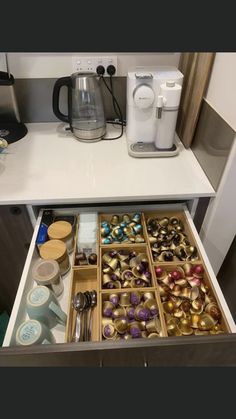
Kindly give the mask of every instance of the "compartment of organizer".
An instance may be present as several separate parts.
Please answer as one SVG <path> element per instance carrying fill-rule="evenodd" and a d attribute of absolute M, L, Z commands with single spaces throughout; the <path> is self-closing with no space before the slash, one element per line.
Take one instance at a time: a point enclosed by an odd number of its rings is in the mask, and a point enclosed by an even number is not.
<path fill-rule="evenodd" d="M 205 265 L 202 261 L 189 263 L 187 262 L 176 265 L 170 264 L 154 264 L 155 279 L 157 283 L 157 288 L 159 292 L 163 310 L 168 336 L 210 335 L 222 333 L 229 333 L 230 331 L 224 312 Z"/>
<path fill-rule="evenodd" d="M 101 292 L 101 321 L 100 336 L 101 340 L 125 340 L 141 338 L 160 338 L 166 335 L 164 320 L 160 308 L 160 304 L 158 294 L 154 288 L 150 288 L 149 290 L 142 289 L 124 290 L 125 291 L 117 290 L 113 292 Z"/>
<path fill-rule="evenodd" d="M 101 253 L 100 259 L 101 259 L 100 273 L 101 279 L 101 288 L 104 289 L 139 288 L 154 287 L 153 270 L 147 247 L 146 245 L 138 246 L 129 245 L 127 246 L 121 245 L 119 246 L 102 246 L 100 251 Z"/>
<path fill-rule="evenodd" d="M 91 327 L 91 333 L 90 338 L 84 334 L 84 338 L 82 340 L 82 333 L 81 336 L 81 340 L 77 341 L 99 341 L 99 290 L 98 269 L 93 267 L 87 267 L 80 269 L 73 269 L 73 274 L 68 299 L 68 315 L 66 333 L 66 341 L 71 342 L 75 341 L 74 336 L 75 329 L 76 325 L 76 321 L 77 311 L 74 307 L 74 299 L 77 293 L 83 293 L 80 312 L 81 316 L 81 322 L 85 321 L 85 317 L 89 315 L 89 307 L 91 310 Z M 94 291 L 96 292 L 96 305 L 92 306 L 90 300 L 90 304 L 86 309 L 86 306 L 83 310 L 84 293 L 87 291 L 91 292 Z"/>
<path fill-rule="evenodd" d="M 98 213 L 94 212 L 95 213 L 80 213 L 77 218 L 76 232 L 75 245 L 75 249 L 74 260 L 73 265 L 75 269 L 79 268 L 88 267 L 98 267 L 99 263 L 99 227 L 98 229 L 99 218 Z"/>
<path fill-rule="evenodd" d="M 103 245 L 132 244 L 136 245 L 146 242 L 146 238 L 144 234 L 144 218 L 143 213 L 139 212 L 135 212 L 131 213 L 106 213 L 100 214 L 99 220 L 100 230 L 99 237 L 100 235 L 100 244 Z"/>
<path fill-rule="evenodd" d="M 200 259 L 200 255 L 198 247 L 184 211 L 159 210 L 154 212 L 144 212 L 145 223 L 144 228 L 152 260 L 152 263 L 172 263 L 174 264 L 185 261 L 194 262 Z"/>

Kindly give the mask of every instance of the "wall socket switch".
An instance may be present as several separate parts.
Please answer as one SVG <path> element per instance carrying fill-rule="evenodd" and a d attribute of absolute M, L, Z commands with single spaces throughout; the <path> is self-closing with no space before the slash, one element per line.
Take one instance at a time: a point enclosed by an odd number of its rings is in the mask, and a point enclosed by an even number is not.
<path fill-rule="evenodd" d="M 117 56 L 73 56 L 72 59 L 72 72 L 86 71 L 95 72 L 96 74 L 96 70 L 98 66 L 103 66 L 105 70 L 104 76 L 108 75 L 106 70 L 109 65 L 113 65 L 116 69 L 116 74 L 115 72 L 114 76 L 118 76 L 117 60 Z"/>

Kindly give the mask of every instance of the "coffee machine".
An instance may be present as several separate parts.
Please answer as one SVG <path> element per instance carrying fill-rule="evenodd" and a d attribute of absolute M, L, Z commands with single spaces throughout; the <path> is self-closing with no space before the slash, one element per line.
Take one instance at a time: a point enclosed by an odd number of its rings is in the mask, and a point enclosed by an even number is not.
<path fill-rule="evenodd" d="M 21 122 L 14 87 L 15 80 L 12 74 L 10 74 L 7 57 L 7 54 L 5 54 L 6 68 L 7 71 L 0 71 L 0 137 L 3 144 L 3 140 L 9 144 L 17 141 L 23 138 L 27 133 L 27 128 L 24 123 Z"/>
<path fill-rule="evenodd" d="M 134 157 L 164 157 L 177 155 L 179 151 L 178 145 L 175 140 L 175 130 L 182 87 L 183 79 L 183 75 L 177 68 L 168 66 L 164 67 L 161 66 L 154 69 L 142 68 L 137 68 L 133 71 L 128 72 L 127 83 L 127 111 L 126 134 L 129 154 Z"/>

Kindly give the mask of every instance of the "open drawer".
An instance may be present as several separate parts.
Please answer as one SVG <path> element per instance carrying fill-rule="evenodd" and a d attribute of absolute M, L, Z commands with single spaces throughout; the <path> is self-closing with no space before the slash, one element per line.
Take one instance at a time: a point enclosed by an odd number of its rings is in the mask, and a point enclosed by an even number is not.
<path fill-rule="evenodd" d="M 56 343 L 45 345 L 17 346 L 15 340 L 16 331 L 20 324 L 27 319 L 26 306 L 26 297 L 28 292 L 37 285 L 32 277 L 32 267 L 39 257 L 39 253 L 35 243 L 42 218 L 44 209 L 40 210 L 11 315 L 2 348 L 0 352 L 0 365 L 128 365 L 205 365 L 224 365 L 228 362 L 226 357 L 228 352 L 225 348 L 230 342 L 236 344 L 235 332 L 236 326 L 216 278 L 187 207 L 182 204 L 152 205 L 144 204 L 134 208 L 130 206 L 79 208 L 63 208 L 53 209 L 54 215 L 75 215 L 79 221 L 79 214 L 86 212 L 98 212 L 99 226 L 107 218 L 109 223 L 113 214 L 121 215 L 141 212 L 141 221 L 143 238 L 142 242 L 120 243 L 116 242 L 103 244 L 99 232 L 98 236 L 98 259 L 95 266 L 75 267 L 76 239 L 73 253 L 70 256 L 71 270 L 63 277 L 64 293 L 57 299 L 63 311 L 67 313 L 68 318 L 66 327 L 58 324 L 52 330 Z M 219 334 L 196 335 L 192 332 L 190 336 L 170 336 L 167 330 L 166 315 L 163 310 L 163 302 L 160 295 L 160 284 L 156 275 L 156 267 L 160 266 L 169 272 L 174 267 L 183 266 L 186 261 L 175 258 L 171 261 L 156 259 L 150 240 L 150 230 L 148 226 L 148 220 L 154 218 L 175 217 L 181 220 L 182 232 L 187 233 L 187 245 L 195 247 L 194 256 L 190 263 L 203 265 L 207 286 L 211 289 L 213 297 L 221 311 L 223 333 Z M 146 288 L 145 282 L 140 287 L 140 291 L 143 296 L 149 290 L 154 293 L 158 306 L 162 333 L 155 339 L 149 339 L 148 336 L 138 339 L 122 339 L 122 333 L 117 340 L 113 339 L 105 340 L 101 333 L 104 325 L 103 311 L 103 302 L 108 299 L 111 294 L 117 292 L 119 296 L 124 292 L 130 293 L 135 290 L 128 284 L 125 289 L 108 289 L 103 287 L 103 256 L 112 250 L 118 252 L 123 249 L 126 251 L 146 255 L 150 272 L 150 282 Z M 89 286 L 97 291 L 97 304 L 94 314 L 95 318 L 92 326 L 91 341 L 73 342 L 71 336 L 76 316 L 72 306 L 72 300 L 74 293 L 79 291 L 84 292 Z M 191 361 L 185 356 L 190 351 L 192 355 Z M 77 238 L 78 223 L 76 224 L 75 239 Z M 224 346 L 224 355 L 222 360 L 220 354 Z M 236 362 L 231 356 L 229 363 Z M 203 350 L 206 356 L 202 358 Z"/>

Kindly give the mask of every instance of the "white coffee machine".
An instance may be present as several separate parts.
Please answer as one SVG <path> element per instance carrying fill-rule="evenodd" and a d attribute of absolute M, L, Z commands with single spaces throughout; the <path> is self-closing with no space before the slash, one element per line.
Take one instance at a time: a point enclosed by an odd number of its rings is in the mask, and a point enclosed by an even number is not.
<path fill-rule="evenodd" d="M 134 157 L 156 157 L 173 156 L 179 153 L 178 146 L 175 141 L 175 130 L 182 87 L 183 79 L 183 75 L 176 67 L 158 67 L 154 69 L 137 68 L 133 71 L 128 72 L 127 83 L 127 115 L 126 132 L 129 154 Z"/>

